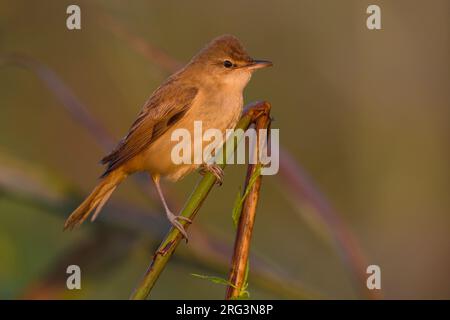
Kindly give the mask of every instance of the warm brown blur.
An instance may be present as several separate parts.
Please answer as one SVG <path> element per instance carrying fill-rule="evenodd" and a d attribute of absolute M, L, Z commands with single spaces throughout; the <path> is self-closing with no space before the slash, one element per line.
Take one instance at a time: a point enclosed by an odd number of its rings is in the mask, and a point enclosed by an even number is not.
<path fill-rule="evenodd" d="M 382 31 L 369 31 L 366 27 L 366 7 L 374 1 L 179 1 L 150 2 L 146 1 L 76 1 L 82 12 L 82 30 L 73 32 L 66 29 L 66 8 L 72 1 L 4 1 L 0 2 L 0 55 L 15 53 L 44 65 L 54 72 L 80 101 L 117 140 L 124 135 L 148 96 L 167 76 L 178 61 L 185 62 L 207 41 L 221 34 L 230 33 L 240 38 L 250 53 L 273 60 L 275 67 L 254 77 L 246 90 L 246 103 L 256 100 L 267 100 L 272 104 L 273 128 L 280 128 L 281 143 L 307 172 L 353 234 L 369 263 L 381 266 L 384 298 L 450 298 L 450 89 L 450 4 L 448 0 L 375 1 L 382 9 Z M 95 184 L 102 170 L 97 161 L 106 153 L 65 109 L 62 103 L 31 70 L 7 64 L 0 57 L 0 298 L 127 298 L 146 268 L 154 249 L 168 228 L 165 223 L 141 233 L 118 222 L 126 220 L 128 209 L 164 217 L 158 202 L 149 200 L 131 180 L 123 184 L 106 207 L 101 216 L 123 215 L 111 225 L 88 226 L 73 233 L 62 233 L 63 221 L 78 202 Z M 354 298 L 358 296 L 338 249 L 327 240 L 327 231 L 314 223 L 314 216 L 307 204 L 299 207 L 283 190 L 281 180 L 268 176 L 263 180 L 251 251 L 272 270 L 326 298 Z M 235 232 L 231 217 L 233 202 L 245 175 L 245 167 L 227 167 L 224 185 L 213 190 L 199 213 L 192 230 L 199 228 L 187 245 L 181 246 L 155 288 L 153 298 L 223 298 L 226 287 L 193 277 L 191 273 L 227 277 L 227 267 L 216 268 L 214 256 L 199 263 L 193 249 L 207 231 L 231 248 Z M 250 298 L 278 298 L 293 297 L 279 288 L 252 281 L 250 269 Z M 71 263 L 82 267 L 82 291 L 76 292 L 65 290 L 65 268 Z M 178 184 L 163 184 L 182 205 L 199 176 L 194 174 Z"/>

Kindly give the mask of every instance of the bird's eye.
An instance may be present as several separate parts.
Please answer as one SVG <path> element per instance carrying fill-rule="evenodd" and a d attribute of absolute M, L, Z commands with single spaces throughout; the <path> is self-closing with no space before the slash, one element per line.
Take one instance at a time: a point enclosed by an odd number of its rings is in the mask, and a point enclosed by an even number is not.
<path fill-rule="evenodd" d="M 234 65 L 233 64 L 231 61 L 227 60 L 226 59 L 223 63 L 224 67 L 229 68 L 230 68 Z"/>

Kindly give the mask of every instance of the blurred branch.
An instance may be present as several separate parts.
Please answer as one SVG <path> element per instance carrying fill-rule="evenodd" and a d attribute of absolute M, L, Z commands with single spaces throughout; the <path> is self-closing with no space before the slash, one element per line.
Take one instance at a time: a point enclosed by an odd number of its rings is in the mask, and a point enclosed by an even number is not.
<path fill-rule="evenodd" d="M 45 85 L 55 96 L 61 104 L 78 123 L 88 130 L 88 131 L 102 147 L 105 151 L 109 151 L 114 145 L 114 140 L 101 123 L 96 120 L 85 106 L 76 96 L 68 86 L 49 68 L 43 64 L 27 56 L 14 53 L 15 54 L 0 55 L 0 65 L 13 65 L 25 68 L 34 72 Z"/>
<path fill-rule="evenodd" d="M 141 282 L 131 296 L 131 299 L 140 300 L 146 299 L 175 250 L 182 239 L 182 235 L 177 228 L 172 227 L 165 239 L 164 239 L 156 252 L 150 265 Z M 208 172 L 200 181 L 187 201 L 180 215 L 188 218 L 193 221 L 204 200 L 205 200 L 216 181 L 216 177 L 212 173 Z M 261 112 L 265 112 L 266 108 L 270 108 L 269 104 L 263 102 L 252 104 L 245 112 L 236 126 L 236 130 L 241 129 L 245 131 Z M 225 156 L 227 160 L 234 150 L 224 150 L 224 148 L 217 154 L 217 158 L 221 159 Z M 225 169 L 226 161 L 218 165 Z M 181 221 L 186 229 L 189 225 L 185 221 Z M 232 135 L 230 139 L 235 139 Z M 237 148 L 237 143 L 233 146 Z"/>
<path fill-rule="evenodd" d="M 314 212 L 326 228 L 334 241 L 336 248 L 345 264 L 350 272 L 355 288 L 364 296 L 371 298 L 379 298 L 379 294 L 367 289 L 365 285 L 367 276 L 366 269 L 368 265 L 362 251 L 352 233 L 346 226 L 337 213 L 326 200 L 321 192 L 316 188 L 308 175 L 295 160 L 286 150 L 281 150 L 280 157 L 280 169 L 279 173 L 280 185 L 290 197 L 290 201 L 299 202 L 304 201 L 308 203 L 315 209 Z M 300 202 L 297 206 L 301 206 Z"/>
<path fill-rule="evenodd" d="M 166 71 L 168 70 L 171 72 L 181 68 L 182 64 L 178 61 L 159 48 L 151 44 L 140 37 L 135 35 L 130 32 L 121 24 L 116 21 L 113 17 L 106 13 L 100 13 L 98 21 L 100 25 L 115 35 L 124 42 L 128 43 L 131 48 Z"/>
<path fill-rule="evenodd" d="M 261 163 L 249 164 L 243 191 L 244 202 L 239 219 L 231 265 L 231 269 L 229 277 L 229 284 L 226 293 L 226 299 L 232 299 L 240 297 L 245 290 L 249 267 L 249 261 L 250 243 L 253 231 L 253 228 L 256 216 L 256 208 L 258 203 L 262 177 L 259 172 Z M 266 109 L 264 113 L 255 120 L 255 127 L 257 134 L 257 141 L 254 147 L 256 157 L 259 161 L 260 135 L 260 129 L 268 129 L 270 125 L 270 104 L 266 104 Z M 249 188 L 249 194 L 245 194 Z"/>

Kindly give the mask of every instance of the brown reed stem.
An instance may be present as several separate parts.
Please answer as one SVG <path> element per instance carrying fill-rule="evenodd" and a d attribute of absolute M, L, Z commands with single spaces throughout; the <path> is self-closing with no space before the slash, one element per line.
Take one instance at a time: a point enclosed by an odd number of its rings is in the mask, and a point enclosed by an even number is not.
<path fill-rule="evenodd" d="M 250 186 L 250 190 L 244 201 L 239 219 L 235 240 L 234 249 L 231 265 L 229 280 L 230 285 L 227 286 L 226 299 L 231 299 L 238 298 L 245 289 L 246 278 L 250 248 L 250 244 L 256 215 L 256 210 L 259 198 L 262 178 L 257 172 L 261 165 L 259 162 L 260 131 L 260 129 L 268 129 L 270 125 L 270 104 L 265 112 L 258 117 L 255 121 L 257 136 L 257 142 L 255 145 L 257 164 L 248 164 L 247 174 L 243 193 L 248 188 L 252 177 L 256 174 L 258 174 L 254 183 Z"/>

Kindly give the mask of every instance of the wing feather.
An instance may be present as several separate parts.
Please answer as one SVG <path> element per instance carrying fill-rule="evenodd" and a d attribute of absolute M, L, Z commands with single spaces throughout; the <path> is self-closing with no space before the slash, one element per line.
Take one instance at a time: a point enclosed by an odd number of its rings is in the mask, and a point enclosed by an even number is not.
<path fill-rule="evenodd" d="M 198 91 L 196 87 L 179 83 L 176 78 L 170 78 L 167 82 L 156 90 L 145 104 L 126 136 L 121 141 L 115 149 L 101 160 L 101 164 L 107 164 L 107 168 L 102 177 L 106 176 L 111 172 L 150 146 L 153 142 L 178 121 L 189 109 Z"/>

